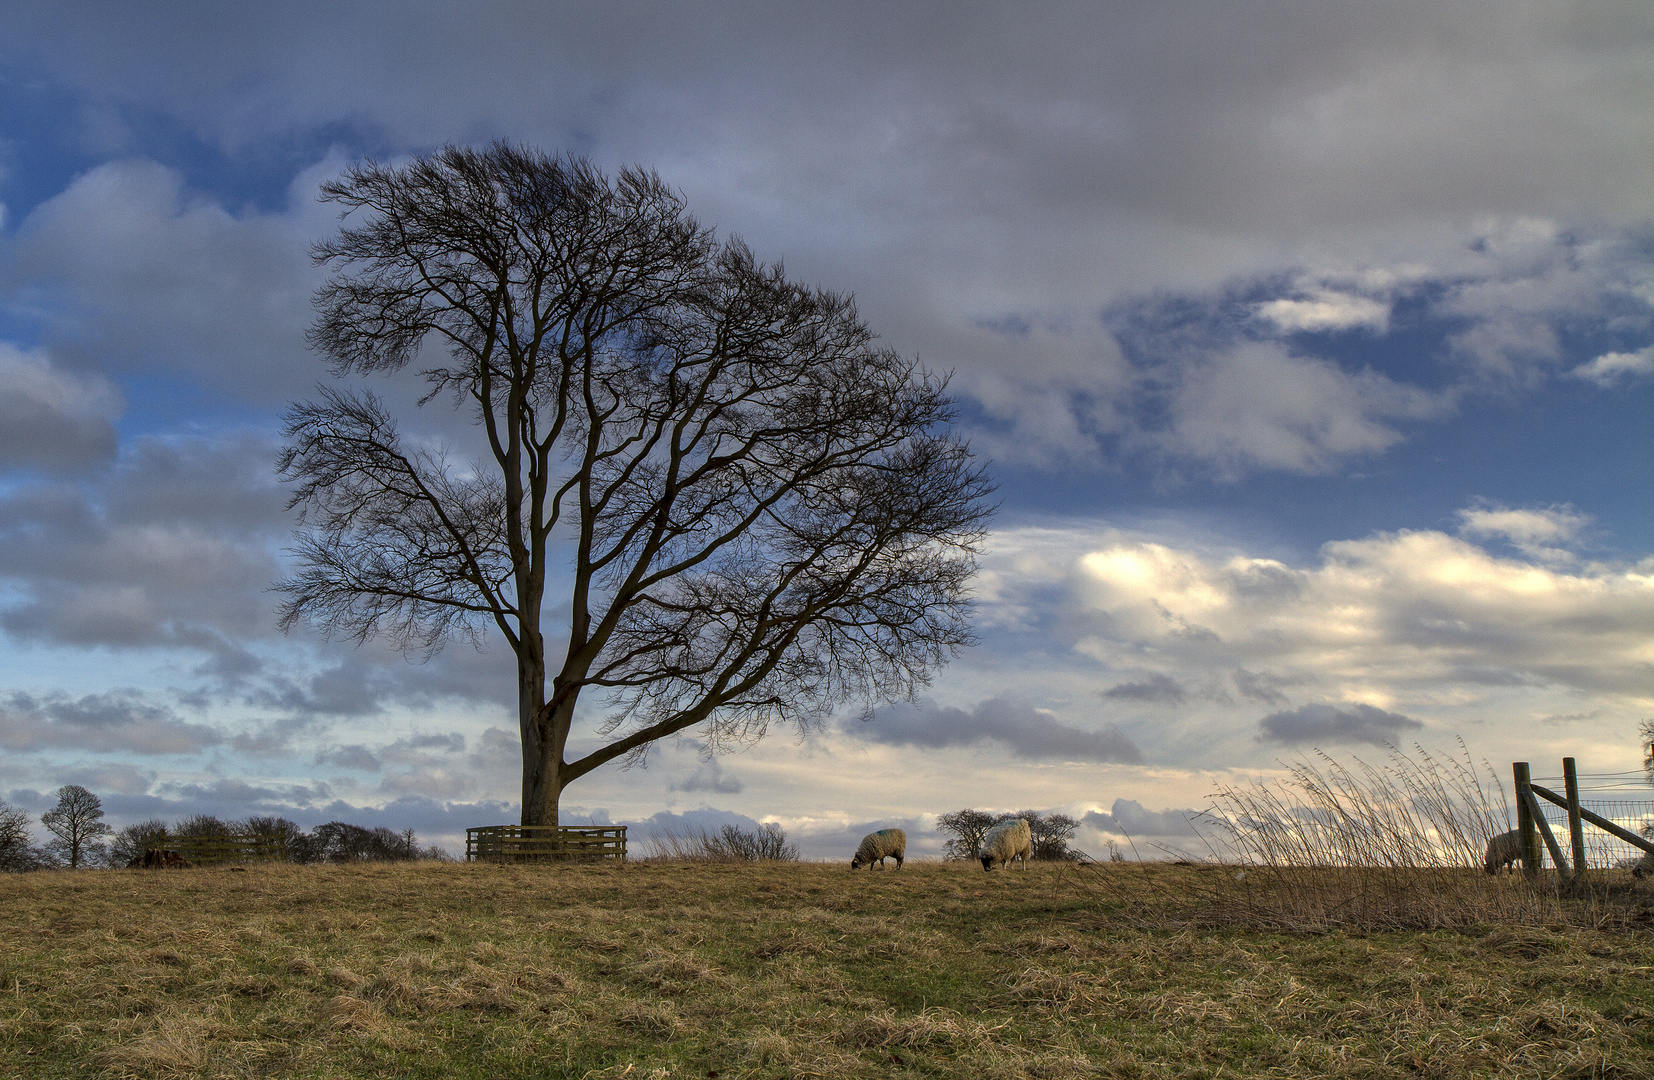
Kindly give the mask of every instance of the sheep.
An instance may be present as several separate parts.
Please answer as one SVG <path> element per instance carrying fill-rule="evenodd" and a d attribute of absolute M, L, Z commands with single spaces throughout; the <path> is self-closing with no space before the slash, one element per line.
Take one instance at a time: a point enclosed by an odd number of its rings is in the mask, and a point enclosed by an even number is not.
<path fill-rule="evenodd" d="M 1633 876 L 1640 879 L 1654 871 L 1654 853 L 1645 853 L 1635 864 L 1632 869 Z"/>
<path fill-rule="evenodd" d="M 1020 858 L 1025 872 L 1032 845 L 1032 837 L 1028 822 L 1021 818 L 1014 818 L 995 825 L 985 836 L 981 850 L 981 859 L 984 871 L 990 871 L 996 862 L 1006 869 L 1013 859 Z"/>
<path fill-rule="evenodd" d="M 1484 866 L 1486 873 L 1493 875 L 1510 866 L 1523 857 L 1521 834 L 1519 830 L 1513 830 L 1492 837 L 1487 844 Z"/>
<path fill-rule="evenodd" d="M 885 857 L 894 857 L 899 870 L 902 866 L 905 858 L 906 835 L 904 830 L 897 828 L 879 830 L 864 836 L 851 862 L 852 871 L 864 865 L 871 867 L 876 862 L 883 869 Z"/>

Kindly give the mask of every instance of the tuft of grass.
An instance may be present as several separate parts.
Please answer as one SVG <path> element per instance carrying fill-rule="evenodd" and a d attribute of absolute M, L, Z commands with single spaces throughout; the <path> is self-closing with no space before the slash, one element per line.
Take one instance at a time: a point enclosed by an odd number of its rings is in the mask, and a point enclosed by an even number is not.
<path fill-rule="evenodd" d="M 911 862 L 901 874 L 857 876 L 841 865 L 693 861 L 604 866 L 407 864 L 251 867 L 247 872 L 67 872 L 0 877 L 0 1078 L 454 1077 L 989 1077 L 993 1078 L 1281 1076 L 1642 1076 L 1654 1074 L 1654 944 L 1637 898 L 1616 922 L 1523 918 L 1430 929 L 1320 925 L 1311 933 L 1215 908 L 1235 868 L 1160 864 L 1036 864 L 1028 873 L 986 875 L 967 864 Z"/>

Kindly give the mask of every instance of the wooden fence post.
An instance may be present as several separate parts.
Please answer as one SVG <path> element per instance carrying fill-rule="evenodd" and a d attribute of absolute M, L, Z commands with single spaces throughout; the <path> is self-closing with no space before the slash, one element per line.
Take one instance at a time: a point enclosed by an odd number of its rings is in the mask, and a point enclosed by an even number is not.
<path fill-rule="evenodd" d="M 1583 832 L 1583 822 L 1580 811 L 1579 790 L 1575 758 L 1565 757 L 1563 761 L 1563 769 L 1570 835 L 1574 864 L 1574 881 L 1580 884 L 1584 883 L 1586 865 Z"/>
<path fill-rule="evenodd" d="M 1532 799 L 1529 789 L 1531 774 L 1529 762 L 1514 762 L 1513 769 L 1518 815 L 1518 827 L 1520 835 L 1524 875 L 1530 877 L 1536 876 L 1540 869 L 1541 857 L 1538 834 L 1529 805 Z"/>

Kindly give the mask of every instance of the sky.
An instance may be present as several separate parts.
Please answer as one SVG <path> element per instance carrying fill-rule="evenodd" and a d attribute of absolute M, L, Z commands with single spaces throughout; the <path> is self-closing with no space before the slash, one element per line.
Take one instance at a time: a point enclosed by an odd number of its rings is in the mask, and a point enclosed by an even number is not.
<path fill-rule="evenodd" d="M 1319 752 L 1348 763 L 1414 747 L 1551 776 L 1570 755 L 1590 774 L 1639 768 L 1638 727 L 1654 710 L 1654 7 L 1623 2 L 1257 4 L 557 4 L 11 5 L 0 11 L 0 797 L 38 816 L 62 783 L 98 792 L 113 824 L 205 813 L 388 825 L 455 848 L 467 826 L 516 820 L 520 773 L 510 652 L 456 642 L 428 661 L 276 627 L 274 583 L 291 571 L 292 516 L 275 470 L 283 410 L 332 378 L 303 340 L 320 271 L 307 249 L 339 226 L 317 187 L 363 157 L 386 161 L 499 139 L 658 171 L 698 218 L 804 282 L 848 293 L 885 344 L 951 375 L 964 433 L 998 485 L 999 502 L 975 586 L 979 640 L 914 699 L 714 756 L 690 732 L 631 769 L 605 765 L 564 792 L 564 819 L 680 829 L 777 821 L 811 858 L 847 858 L 868 828 L 903 825 L 917 854 L 937 852 L 936 815 L 965 807 L 1070 813 L 1082 850 L 1201 850 L 1187 819 L 1224 786 L 1254 782 Z M 404 378 L 371 381 L 421 437 L 463 444 L 466 420 Z"/>

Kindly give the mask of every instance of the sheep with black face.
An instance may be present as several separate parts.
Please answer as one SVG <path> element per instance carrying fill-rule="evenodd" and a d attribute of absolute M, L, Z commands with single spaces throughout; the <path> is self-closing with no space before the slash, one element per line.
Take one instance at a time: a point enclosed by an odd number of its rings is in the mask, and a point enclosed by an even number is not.
<path fill-rule="evenodd" d="M 906 841 L 905 831 L 898 828 L 877 830 L 865 836 L 853 858 L 851 865 L 852 870 L 865 866 L 871 867 L 875 862 L 882 868 L 886 857 L 895 858 L 898 870 L 904 862 Z"/>
<path fill-rule="evenodd" d="M 1013 859 L 1020 858 L 1025 871 L 1032 846 L 1032 836 L 1028 821 L 1021 818 L 1013 818 L 995 825 L 984 838 L 981 850 L 981 861 L 985 871 L 991 871 L 995 863 L 1006 868 Z"/>
<path fill-rule="evenodd" d="M 1513 830 L 1492 837 L 1487 844 L 1484 865 L 1486 873 L 1493 875 L 1515 863 L 1523 857 L 1521 835 L 1519 831 Z"/>

